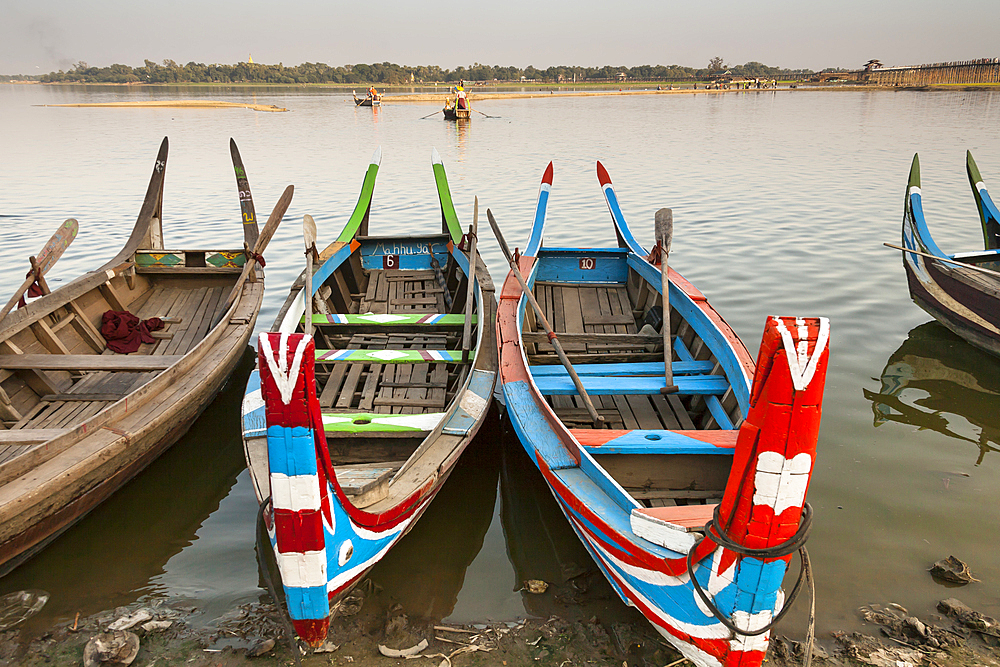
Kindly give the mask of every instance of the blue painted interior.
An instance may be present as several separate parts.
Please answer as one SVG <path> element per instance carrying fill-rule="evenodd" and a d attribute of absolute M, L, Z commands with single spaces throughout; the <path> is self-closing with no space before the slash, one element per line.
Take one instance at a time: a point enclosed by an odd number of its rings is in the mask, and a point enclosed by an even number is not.
<path fill-rule="evenodd" d="M 718 447 L 714 445 L 676 432 L 665 430 L 633 430 L 600 446 L 586 446 L 587 451 L 593 454 L 689 454 L 734 455 L 734 448 Z"/>
<path fill-rule="evenodd" d="M 627 251 L 616 249 L 566 249 L 544 248 L 539 253 L 536 280 L 540 281 L 574 283 L 624 284 L 628 276 Z M 580 269 L 581 258 L 592 258 L 596 268 L 587 270 Z"/>
<path fill-rule="evenodd" d="M 589 395 L 639 395 L 658 394 L 660 390 L 665 387 L 665 378 L 661 376 L 619 376 L 613 377 L 591 376 L 580 376 L 581 383 Z M 730 386 L 725 377 L 720 375 L 699 375 L 697 376 L 674 376 L 674 382 L 679 388 L 678 395 L 704 395 L 708 394 L 723 395 Z M 567 372 L 566 376 L 545 376 L 533 378 L 541 395 L 574 395 L 578 393 L 575 385 Z"/>
<path fill-rule="evenodd" d="M 574 364 L 573 368 L 579 376 L 592 375 L 609 377 L 622 376 L 644 376 L 663 375 L 665 370 L 663 362 L 635 362 L 637 363 L 591 364 Z M 673 361 L 672 366 L 673 374 L 678 375 L 704 374 L 710 372 L 714 368 L 714 363 L 710 361 Z M 535 365 L 530 368 L 533 377 L 568 376 L 568 371 L 561 365 Z"/>

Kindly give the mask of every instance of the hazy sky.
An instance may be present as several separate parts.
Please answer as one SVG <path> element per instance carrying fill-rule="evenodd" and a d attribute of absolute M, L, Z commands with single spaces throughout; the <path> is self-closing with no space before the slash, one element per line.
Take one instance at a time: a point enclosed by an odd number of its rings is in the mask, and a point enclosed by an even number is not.
<path fill-rule="evenodd" d="M 311 0 L 284 2 L 272 0 L 166 0 L 160 3 L 125 0 L 0 0 L 0 74 L 39 73 L 69 68 L 79 60 L 98 67 L 118 63 L 140 66 L 144 60 L 235 64 L 251 54 L 256 62 L 293 65 L 308 61 L 337 65 L 388 61 L 404 65 L 435 64 L 449 69 L 475 62 L 515 66 L 676 64 L 703 68 L 714 55 L 733 65 L 754 61 L 787 68 L 859 67 L 872 57 L 889 64 L 913 64 L 1000 56 L 1000 8 L 996 0 L 863 0 L 824 4 L 781 0 L 695 2 L 668 0 L 622 0 L 614 3 L 591 0 L 502 0 L 493 2 L 448 0 Z"/>

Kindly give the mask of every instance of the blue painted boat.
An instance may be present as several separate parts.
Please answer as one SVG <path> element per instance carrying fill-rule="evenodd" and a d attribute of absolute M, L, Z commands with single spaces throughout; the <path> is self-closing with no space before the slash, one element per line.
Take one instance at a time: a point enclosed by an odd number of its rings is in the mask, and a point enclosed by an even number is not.
<path fill-rule="evenodd" d="M 513 428 L 577 535 L 623 601 L 638 608 L 667 640 L 696 665 L 759 665 L 765 655 L 770 629 L 786 607 L 782 583 L 791 554 L 802 548 L 812 515 L 805 498 L 814 462 L 828 354 L 829 322 L 822 318 L 768 317 L 757 363 L 702 293 L 671 269 L 668 273 L 673 380 L 678 392 L 667 394 L 662 336 L 661 266 L 638 242 L 626 222 L 607 171 L 598 163 L 598 176 L 615 225 L 617 244 L 594 248 L 544 248 L 542 239 L 552 182 L 552 164 L 545 170 L 529 240 L 517 263 L 607 428 L 597 429 L 513 275 L 506 280 L 499 301 L 497 329 L 503 392 Z"/>
<path fill-rule="evenodd" d="M 496 377 L 495 306 L 492 282 L 479 254 L 465 247 L 441 158 L 435 150 L 431 159 L 440 202 L 442 233 L 384 236 L 368 235 L 371 202 L 382 151 L 377 150 L 367 171 L 358 204 L 340 236 L 321 253 L 311 281 L 312 293 L 305 295 L 306 273 L 296 281 L 270 332 L 259 335 L 257 368 L 250 377 L 243 404 L 243 445 L 283 584 L 288 613 L 299 637 L 314 647 L 324 642 L 334 605 L 413 527 L 447 479 L 460 456 L 486 419 Z M 314 312 L 307 317 L 306 295 Z"/>
<path fill-rule="evenodd" d="M 902 230 L 902 247 L 917 252 L 903 252 L 903 259 L 910 295 L 915 303 L 945 326 L 975 346 L 995 355 L 1000 355 L 1000 247 L 1000 213 L 990 196 L 971 153 L 967 151 L 967 171 L 983 230 L 985 250 L 947 254 L 937 245 L 930 233 L 923 211 L 919 159 L 915 154 L 911 167 L 906 193 Z"/>

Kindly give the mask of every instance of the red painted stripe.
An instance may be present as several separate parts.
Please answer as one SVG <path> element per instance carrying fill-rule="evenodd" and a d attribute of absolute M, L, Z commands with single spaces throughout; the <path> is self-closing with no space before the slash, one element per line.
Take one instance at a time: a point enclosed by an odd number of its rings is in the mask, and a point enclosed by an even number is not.
<path fill-rule="evenodd" d="M 542 182 L 551 186 L 553 182 L 553 163 L 550 161 L 544 172 L 542 179 Z"/>
<path fill-rule="evenodd" d="M 611 180 L 609 175 L 607 171 L 601 162 L 597 160 L 597 172 L 598 178 L 602 188 L 606 185 L 611 184 Z"/>
<path fill-rule="evenodd" d="M 308 510 L 297 512 L 279 509 L 275 509 L 274 514 L 278 552 L 283 553 L 301 553 L 324 550 L 324 538 L 323 525 L 320 512 L 315 510 Z"/>

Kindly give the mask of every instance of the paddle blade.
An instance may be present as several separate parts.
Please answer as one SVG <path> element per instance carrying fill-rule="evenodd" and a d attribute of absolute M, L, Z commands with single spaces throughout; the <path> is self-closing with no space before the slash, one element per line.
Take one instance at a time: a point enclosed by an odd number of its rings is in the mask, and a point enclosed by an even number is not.
<path fill-rule="evenodd" d="M 673 225 L 672 216 L 672 210 L 669 208 L 661 208 L 655 214 L 655 238 L 661 245 L 663 253 L 669 253 L 672 240 L 672 229 Z"/>
<path fill-rule="evenodd" d="M 43 275 L 54 265 L 78 234 L 78 224 L 77 220 L 70 218 L 62 224 L 45 245 L 36 257 L 37 265 Z"/>
<path fill-rule="evenodd" d="M 474 196 L 474 203 L 473 226 L 473 233 L 475 234 L 477 230 L 478 226 L 478 196 Z"/>
<path fill-rule="evenodd" d="M 235 140 L 231 138 L 230 143 L 231 156 L 237 182 L 245 242 L 250 248 L 254 247 L 259 233 L 253 200 L 246 172 Z"/>
<path fill-rule="evenodd" d="M 306 213 L 303 217 L 303 237 L 305 248 L 307 251 L 315 246 L 317 239 L 317 229 L 316 224 L 312 216 Z"/>

